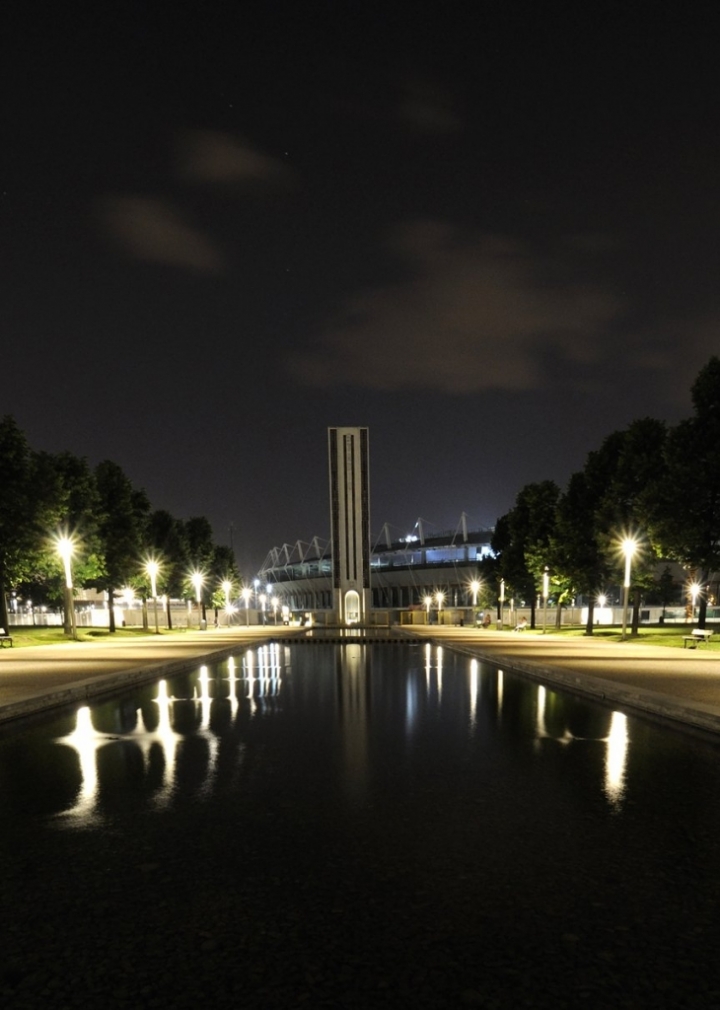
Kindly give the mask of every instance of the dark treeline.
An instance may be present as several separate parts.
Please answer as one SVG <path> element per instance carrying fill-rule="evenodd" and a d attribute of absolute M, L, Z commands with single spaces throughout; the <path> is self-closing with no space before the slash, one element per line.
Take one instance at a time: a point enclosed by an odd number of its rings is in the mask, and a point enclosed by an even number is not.
<path fill-rule="evenodd" d="M 638 419 L 623 430 L 610 434 L 597 450 L 589 453 L 584 468 L 571 476 L 564 490 L 550 480 L 525 485 L 518 494 L 513 508 L 498 520 L 492 543 L 496 557 L 487 561 L 485 575 L 491 582 L 504 579 L 509 594 L 527 600 L 534 610 L 546 566 L 550 574 L 551 594 L 558 606 L 558 620 L 562 604 L 581 594 L 588 600 L 587 632 L 592 634 L 595 597 L 623 578 L 624 558 L 619 546 L 623 538 L 636 538 L 639 547 L 632 561 L 633 632 L 637 630 L 641 593 L 652 591 L 661 604 L 669 603 L 675 588 L 669 568 L 657 579 L 658 561 L 678 562 L 703 591 L 698 598 L 700 628 L 705 626 L 710 574 L 720 569 L 720 359 L 713 356 L 692 385 L 693 416 L 672 427 L 651 418 Z"/>
<path fill-rule="evenodd" d="M 109 630 L 115 631 L 113 601 L 119 590 L 129 586 L 143 599 L 149 598 L 152 586 L 144 565 L 152 558 L 159 563 L 156 590 L 160 596 L 196 598 L 189 577 L 193 570 L 204 573 L 203 604 L 220 605 L 220 585 L 224 580 L 239 581 L 232 549 L 214 544 L 211 526 L 205 517 L 195 517 L 184 521 L 163 510 L 154 510 L 144 491 L 134 486 L 118 464 L 105 460 L 93 468 L 83 459 L 69 453 L 51 454 L 33 450 L 11 415 L 0 419 L 0 626 L 8 627 L 7 596 L 11 591 L 38 604 L 57 605 L 63 596 L 64 570 L 58 551 L 58 537 L 73 538 L 72 572 L 74 587 L 94 588 L 109 593 Z"/>

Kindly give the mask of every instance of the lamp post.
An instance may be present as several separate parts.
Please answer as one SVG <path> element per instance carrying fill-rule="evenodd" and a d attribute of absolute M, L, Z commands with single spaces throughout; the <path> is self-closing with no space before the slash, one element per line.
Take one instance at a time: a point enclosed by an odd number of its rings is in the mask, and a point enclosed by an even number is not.
<path fill-rule="evenodd" d="M 501 578 L 499 599 L 500 605 L 500 615 L 499 630 L 502 630 L 504 625 L 504 613 L 505 591 L 505 580 Z"/>
<path fill-rule="evenodd" d="M 65 625 L 65 633 L 77 641 L 76 619 L 74 605 L 71 565 L 71 557 L 74 552 L 74 543 L 70 537 L 64 535 L 57 538 L 57 550 L 64 564 L 65 582 L 64 595 L 66 620 Z"/>
<path fill-rule="evenodd" d="M 151 582 L 151 591 L 153 598 L 155 629 L 155 633 L 159 634 L 158 610 L 157 605 L 157 578 L 160 566 L 154 559 L 150 559 L 146 564 L 145 568 Z"/>
<path fill-rule="evenodd" d="M 621 640 L 625 640 L 627 636 L 627 622 L 629 595 L 629 591 L 631 579 L 631 562 L 637 548 L 637 542 L 632 538 L 628 537 L 623 540 L 621 545 L 622 551 L 625 556 L 625 567 L 623 589 L 623 618 Z"/>
<path fill-rule="evenodd" d="M 605 608 L 607 602 L 607 598 L 604 594 L 600 594 L 597 598 L 597 603 L 601 611 Z M 600 624 L 600 615 L 597 616 L 595 624 Z"/>
<path fill-rule="evenodd" d="M 545 566 L 543 574 L 543 581 L 542 586 L 544 610 L 543 611 L 543 634 L 546 634 L 547 605 L 549 593 L 549 570 L 547 566 Z"/>
<path fill-rule="evenodd" d="M 698 583 L 694 582 L 689 586 L 689 590 L 691 598 L 691 621 L 694 621 L 695 617 L 695 610 L 698 597 L 701 591 L 701 587 Z"/>
<path fill-rule="evenodd" d="M 432 596 L 428 594 L 423 599 L 426 609 L 426 624 L 430 625 L 430 609 L 432 602 Z"/>
<path fill-rule="evenodd" d="M 252 594 L 252 590 L 248 587 L 243 587 L 241 594 L 245 602 L 246 616 L 246 626 L 250 627 L 249 626 L 249 601 Z"/>
<path fill-rule="evenodd" d="M 262 624 L 265 625 L 266 621 L 266 609 L 267 595 L 264 593 L 260 593 L 259 599 L 261 606 L 262 620 Z"/>
<path fill-rule="evenodd" d="M 195 589 L 196 596 L 196 600 L 198 607 L 198 624 L 199 630 L 202 630 L 202 589 L 204 581 L 204 578 L 201 572 L 196 571 L 191 574 L 191 581 Z"/>
<path fill-rule="evenodd" d="M 481 583 L 477 580 L 473 580 L 470 584 L 470 588 L 472 595 L 472 602 L 473 608 L 476 608 L 477 606 L 478 595 L 481 587 Z"/>
<path fill-rule="evenodd" d="M 271 602 L 273 610 L 274 620 L 274 624 L 277 625 L 277 613 L 279 601 L 277 595 L 272 595 Z"/>
<path fill-rule="evenodd" d="M 435 595 L 438 611 L 438 625 L 442 624 L 441 612 L 442 614 L 442 607 L 444 599 L 444 593 L 441 591 L 437 591 Z"/>
<path fill-rule="evenodd" d="M 222 582 L 221 587 L 225 596 L 225 608 L 227 616 L 227 622 L 229 627 L 231 616 L 231 601 L 230 597 L 231 593 L 232 585 L 230 581 L 226 579 Z"/>

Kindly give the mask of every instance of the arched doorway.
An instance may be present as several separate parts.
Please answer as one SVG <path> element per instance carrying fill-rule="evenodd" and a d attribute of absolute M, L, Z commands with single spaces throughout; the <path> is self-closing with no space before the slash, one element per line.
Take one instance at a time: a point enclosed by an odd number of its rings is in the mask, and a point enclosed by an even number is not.
<path fill-rule="evenodd" d="M 346 592 L 344 602 L 344 615 L 346 624 L 355 624 L 360 622 L 360 598 L 357 590 L 350 590 Z"/>

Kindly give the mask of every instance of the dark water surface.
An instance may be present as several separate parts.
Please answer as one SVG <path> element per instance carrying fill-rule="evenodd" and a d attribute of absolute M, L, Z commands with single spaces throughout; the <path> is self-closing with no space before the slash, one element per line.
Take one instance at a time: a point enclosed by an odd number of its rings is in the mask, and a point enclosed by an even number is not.
<path fill-rule="evenodd" d="M 548 689 L 428 644 L 412 646 L 275 645 L 246 651 L 213 667 L 201 667 L 127 696 L 59 715 L 0 738 L 0 1006 L 480 1007 L 720 1007 L 719 749 Z"/>

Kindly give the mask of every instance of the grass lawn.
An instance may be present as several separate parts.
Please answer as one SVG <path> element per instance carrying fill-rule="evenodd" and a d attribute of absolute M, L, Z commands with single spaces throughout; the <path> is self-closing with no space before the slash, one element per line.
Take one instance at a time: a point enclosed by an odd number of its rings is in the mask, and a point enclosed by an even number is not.
<path fill-rule="evenodd" d="M 59 645 L 73 641 L 64 635 L 63 627 L 26 627 L 10 627 L 9 632 L 13 638 L 13 647 L 23 647 L 43 645 Z M 113 635 L 105 628 L 77 628 L 78 642 L 95 642 L 109 639 L 116 640 L 124 638 L 134 638 L 152 633 L 141 628 L 118 628 Z M 173 629 L 172 634 L 184 633 L 186 628 Z"/>
<path fill-rule="evenodd" d="M 630 646 L 637 644 L 659 646 L 682 649 L 684 645 L 682 637 L 690 635 L 694 624 L 664 626 L 656 625 L 641 625 L 637 636 L 631 636 L 629 629 L 626 643 Z M 605 641 L 613 643 L 620 642 L 622 633 L 619 627 L 603 627 L 594 629 L 592 638 L 601 641 Z M 548 633 L 558 634 L 570 637 L 585 636 L 585 628 L 576 626 L 557 631 L 548 627 Z M 720 632 L 716 632 L 708 644 L 700 644 L 699 648 L 703 651 L 720 651 Z"/>

